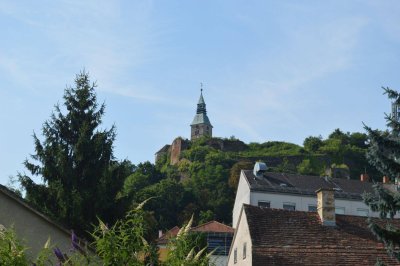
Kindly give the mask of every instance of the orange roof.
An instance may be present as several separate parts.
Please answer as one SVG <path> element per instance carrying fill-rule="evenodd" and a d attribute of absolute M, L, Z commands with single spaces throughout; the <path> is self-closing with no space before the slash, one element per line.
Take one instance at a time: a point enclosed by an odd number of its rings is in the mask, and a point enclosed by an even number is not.
<path fill-rule="evenodd" d="M 216 221 L 211 221 L 192 228 L 191 229 L 190 231 L 197 232 L 204 232 L 223 233 L 234 233 L 234 229 L 231 227 L 223 224 Z M 169 238 L 177 237 L 176 236 L 180 229 L 178 226 L 175 226 L 160 237 L 157 239 L 157 243 L 160 244 L 165 244 L 167 243 Z"/>
<path fill-rule="evenodd" d="M 198 226 L 191 229 L 191 231 L 200 232 L 206 232 L 225 233 L 234 233 L 234 229 L 231 227 L 224 224 L 220 223 L 216 221 L 211 221 L 204 224 Z"/>
<path fill-rule="evenodd" d="M 169 238 L 171 238 L 176 237 L 180 229 L 178 226 L 176 226 L 174 227 L 162 235 L 162 236 L 157 239 L 157 243 L 160 244 L 165 244 L 167 243 Z"/>

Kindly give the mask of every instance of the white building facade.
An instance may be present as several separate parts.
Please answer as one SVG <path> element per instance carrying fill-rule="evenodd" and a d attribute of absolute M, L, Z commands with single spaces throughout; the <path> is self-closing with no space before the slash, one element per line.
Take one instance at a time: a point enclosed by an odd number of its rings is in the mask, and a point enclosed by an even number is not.
<path fill-rule="evenodd" d="M 321 188 L 332 188 L 335 192 L 335 206 L 337 214 L 378 217 L 379 213 L 373 211 L 362 201 L 362 194 L 365 192 L 369 193 L 373 192 L 372 183 L 365 181 L 321 177 L 315 176 L 307 176 L 294 174 L 274 173 L 266 172 L 266 166 L 263 170 L 256 172 L 260 167 L 256 165 L 254 170 L 242 170 L 240 176 L 233 211 L 232 227 L 236 228 L 243 203 L 244 204 L 269 208 L 293 210 L 294 211 L 317 211 L 317 199 L 315 191 Z M 394 185 L 384 184 L 387 188 L 394 189 Z"/>

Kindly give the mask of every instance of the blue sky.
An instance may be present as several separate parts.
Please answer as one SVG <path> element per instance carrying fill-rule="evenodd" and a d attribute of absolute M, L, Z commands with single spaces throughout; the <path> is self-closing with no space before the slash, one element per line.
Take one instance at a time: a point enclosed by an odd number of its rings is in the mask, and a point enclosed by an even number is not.
<path fill-rule="evenodd" d="M 0 0 L 0 184 L 7 184 L 9 176 L 25 171 L 21 163 L 33 150 L 32 132 L 40 133 L 43 122 L 49 118 L 55 104 L 62 101 L 63 92 L 67 85 L 72 85 L 76 73 L 85 68 L 98 84 L 98 100 L 107 104 L 103 127 L 108 128 L 115 123 L 118 133 L 115 145 L 115 156 L 119 159 L 128 159 L 135 163 L 154 160 L 154 152 L 178 136 L 190 137 L 190 128 L 199 95 L 200 82 L 204 82 L 204 96 L 215 136 L 226 137 L 234 136 L 246 142 L 285 141 L 301 144 L 306 136 L 326 136 L 336 128 L 351 132 L 363 131 L 362 121 L 374 128 L 385 128 L 384 112 L 390 112 L 390 103 L 382 94 L 381 85 L 400 90 L 400 1 L 339 0 L 331 1 L 218 1 L 101 1 L 27 1 Z"/>

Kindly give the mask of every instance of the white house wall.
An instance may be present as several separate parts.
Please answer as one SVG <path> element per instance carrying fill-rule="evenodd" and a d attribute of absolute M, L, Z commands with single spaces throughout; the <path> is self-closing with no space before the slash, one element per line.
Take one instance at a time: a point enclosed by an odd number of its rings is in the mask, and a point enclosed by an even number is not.
<path fill-rule="evenodd" d="M 246 216 L 244 210 L 241 216 L 240 221 L 236 230 L 230 251 L 228 259 L 228 266 L 247 266 L 252 265 L 252 244 L 248 225 Z M 246 258 L 243 258 L 243 246 L 246 242 Z M 234 261 L 234 256 L 235 250 L 236 248 L 237 260 L 236 264 Z"/>
<path fill-rule="evenodd" d="M 308 211 L 309 205 L 317 206 L 317 198 L 308 196 L 298 195 L 282 194 L 263 192 L 252 192 L 250 199 L 250 205 L 257 206 L 259 201 L 265 201 L 270 202 L 270 208 L 283 209 L 283 203 L 294 203 L 296 207 L 296 211 Z M 360 215 L 359 211 L 364 209 L 369 210 L 369 216 L 376 217 L 380 215 L 376 212 L 372 212 L 366 204 L 360 201 L 354 200 L 335 199 L 335 208 L 344 207 L 344 214 L 349 215 Z"/>
<path fill-rule="evenodd" d="M 248 184 L 244 176 L 243 171 L 241 171 L 239 182 L 236 194 L 235 202 L 234 203 L 233 212 L 232 227 L 236 229 L 236 224 L 237 224 L 241 209 L 243 204 L 250 204 L 250 189 Z"/>

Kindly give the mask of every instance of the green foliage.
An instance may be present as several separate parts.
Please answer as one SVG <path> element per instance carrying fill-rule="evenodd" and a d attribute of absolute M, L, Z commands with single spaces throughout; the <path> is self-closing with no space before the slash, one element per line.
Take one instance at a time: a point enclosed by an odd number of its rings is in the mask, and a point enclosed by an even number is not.
<path fill-rule="evenodd" d="M 176 238 L 170 239 L 168 246 L 169 251 L 167 261 L 166 259 L 165 265 L 174 266 L 202 266 L 213 265 L 209 258 L 211 254 L 207 254 L 207 250 L 206 241 L 202 239 L 201 235 L 190 232 L 191 227 L 193 220 L 193 216 L 189 222 L 180 229 Z"/>
<path fill-rule="evenodd" d="M 19 174 L 19 180 L 26 193 L 26 199 L 38 209 L 55 219 L 76 229 L 85 232 L 90 224 L 96 222 L 96 214 L 108 221 L 114 220 L 115 195 L 120 189 L 130 167 L 127 162 L 120 163 L 113 160 L 113 142 L 116 134 L 114 125 L 110 130 L 99 130 L 105 110 L 105 104 L 98 106 L 95 91 L 96 84 L 90 83 L 88 74 L 83 72 L 76 76 L 75 87 L 70 87 L 65 90 L 64 97 L 65 113 L 57 103 L 55 110 L 50 119 L 45 122 L 42 129 L 43 141 L 35 134 L 33 135 L 35 146 L 35 154 L 31 156 L 31 160 L 25 160 L 24 165 L 32 175 L 41 177 L 45 184 L 37 184 L 27 175 Z"/>
<path fill-rule="evenodd" d="M 149 229 L 146 219 L 147 214 L 143 209 L 144 205 L 149 203 L 151 199 L 147 199 L 128 212 L 124 218 L 117 221 L 113 226 L 109 227 L 99 219 L 99 224 L 95 228 L 92 234 L 94 240 L 92 244 L 93 250 L 83 248 L 74 234 L 72 234 L 72 247 L 74 248 L 66 253 L 56 247 L 52 247 L 49 239 L 32 265 L 42 266 L 53 265 L 55 260 L 58 260 L 58 265 L 69 265 L 73 266 L 88 265 L 130 265 L 134 266 L 155 265 L 159 265 L 157 249 L 154 244 L 145 239 L 146 233 Z M 193 233 L 189 233 L 193 220 L 193 216 L 188 223 L 183 226 L 177 237 L 171 240 L 168 245 L 170 251 L 165 265 L 188 265 L 198 266 L 209 265 L 209 254 L 206 253 L 207 244 L 206 240 L 202 234 Z M 5 229 L 3 226 L 0 230 L 0 265 L 9 266 L 26 266 L 30 264 L 26 257 L 25 252 L 27 249 L 17 238 L 13 229 Z"/>
<path fill-rule="evenodd" d="M 138 265 L 151 264 L 157 262 L 157 253 L 156 248 L 147 241 L 144 237 L 148 228 L 145 222 L 145 214 L 142 208 L 144 201 L 135 209 L 128 212 L 124 219 L 118 221 L 109 229 L 99 218 L 99 226 L 97 227 L 92 235 L 95 240 L 93 244 L 96 250 L 97 254 L 101 259 L 104 265 Z"/>
<path fill-rule="evenodd" d="M 373 165 L 384 175 L 388 176 L 392 181 L 399 177 L 400 170 L 400 161 L 397 159 L 400 158 L 400 123 L 391 116 L 387 116 L 386 119 L 391 131 L 385 131 L 373 130 L 365 125 L 370 144 L 367 155 L 369 162 Z M 375 190 L 374 194 L 364 194 L 364 202 L 374 211 L 379 211 L 382 219 L 388 216 L 392 219 L 396 213 L 400 210 L 400 192 L 392 192 L 385 189 L 380 185 L 374 185 Z M 390 222 L 386 221 L 386 228 L 370 221 L 370 230 L 376 235 L 378 239 L 384 243 L 388 253 L 396 258 L 400 263 L 400 230 L 390 224 Z M 397 92 L 387 88 L 383 88 L 388 97 L 397 104 L 400 104 L 400 96 Z"/>
<path fill-rule="evenodd" d="M 322 163 L 313 157 L 309 157 L 311 158 L 303 159 L 301 163 L 297 165 L 297 172 L 301 174 L 308 175 L 320 175 L 322 174 L 324 170 L 324 166 L 323 163 Z"/>
<path fill-rule="evenodd" d="M 304 140 L 304 148 L 312 155 L 325 155 L 330 160 L 326 161 L 326 165 L 335 164 L 345 164 L 349 166 L 350 173 L 350 177 L 357 178 L 361 173 L 368 172 L 373 177 L 378 177 L 378 173 L 376 169 L 369 164 L 366 158 L 365 154 L 367 150 L 367 135 L 363 133 L 349 133 L 351 132 L 344 133 L 339 129 L 335 129 L 326 140 L 321 137 L 309 137 Z"/>
<path fill-rule="evenodd" d="M 276 141 L 271 141 L 260 144 L 258 143 L 251 143 L 247 146 L 250 148 L 246 151 L 240 152 L 241 157 L 274 156 L 287 156 L 300 155 L 304 153 L 304 149 L 301 146 L 291 143 Z"/>
<path fill-rule="evenodd" d="M 318 152 L 318 151 L 323 144 L 322 136 L 316 137 L 310 136 L 306 138 L 303 143 L 304 149 L 309 152 Z"/>
<path fill-rule="evenodd" d="M 20 266 L 27 265 L 28 261 L 25 252 L 26 248 L 23 245 L 20 240 L 18 240 L 15 233 L 13 229 L 7 229 L 0 225 L 0 265 L 12 266 L 10 265 Z"/>
<path fill-rule="evenodd" d="M 274 171 L 278 172 L 289 173 L 296 173 L 296 169 L 297 170 L 295 165 L 289 161 L 287 157 L 284 157 L 281 164 L 280 164 L 275 167 L 274 166 Z"/>
<path fill-rule="evenodd" d="M 236 163 L 231 167 L 230 171 L 230 175 L 228 184 L 230 188 L 231 188 L 236 192 L 239 181 L 241 170 L 249 170 L 253 168 L 254 167 L 254 163 L 250 161 L 246 160 L 247 161 L 240 161 Z"/>

